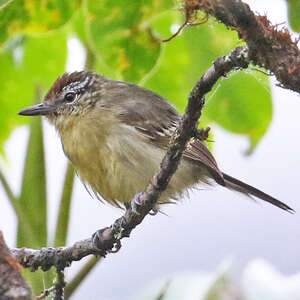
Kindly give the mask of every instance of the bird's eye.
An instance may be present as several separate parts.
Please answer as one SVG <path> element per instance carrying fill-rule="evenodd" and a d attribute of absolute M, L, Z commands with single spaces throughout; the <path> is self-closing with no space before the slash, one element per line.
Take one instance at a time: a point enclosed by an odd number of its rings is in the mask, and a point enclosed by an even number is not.
<path fill-rule="evenodd" d="M 73 92 L 69 92 L 64 96 L 64 100 L 67 102 L 71 102 L 75 100 L 76 96 L 77 95 Z"/>

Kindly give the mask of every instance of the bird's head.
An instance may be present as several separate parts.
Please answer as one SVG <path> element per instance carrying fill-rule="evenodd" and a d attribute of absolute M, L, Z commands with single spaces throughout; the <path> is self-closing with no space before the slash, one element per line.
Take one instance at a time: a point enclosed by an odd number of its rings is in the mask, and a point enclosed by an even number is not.
<path fill-rule="evenodd" d="M 69 116 L 83 115 L 92 108 L 99 97 L 99 92 L 101 92 L 101 82 L 105 79 L 101 76 L 95 73 L 84 71 L 79 72 L 66 73 L 59 77 L 54 83 L 47 93 L 42 103 L 29 107 L 19 112 L 20 115 L 29 116 L 38 116 L 45 115 L 52 123 L 56 124 L 58 120 L 62 123 Z"/>

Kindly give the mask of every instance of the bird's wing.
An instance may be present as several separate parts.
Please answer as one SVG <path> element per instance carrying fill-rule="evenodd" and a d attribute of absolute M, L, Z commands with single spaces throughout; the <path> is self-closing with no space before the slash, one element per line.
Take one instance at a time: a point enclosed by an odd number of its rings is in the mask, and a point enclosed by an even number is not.
<path fill-rule="evenodd" d="M 120 114 L 119 116 L 125 124 L 132 126 L 143 135 L 152 143 L 157 146 L 165 149 L 168 147 L 170 139 L 178 124 L 181 116 L 173 106 L 163 98 L 155 93 L 134 85 L 129 84 L 123 87 L 125 88 L 122 99 L 119 100 L 120 110 Z M 193 138 L 189 143 L 183 154 L 183 157 L 196 163 L 205 166 L 216 182 L 224 186 L 225 184 L 222 173 L 219 169 L 214 158 L 206 146 L 202 141 Z M 124 99 L 124 95 L 126 95 L 126 99 Z"/>
<path fill-rule="evenodd" d="M 214 158 L 210 152 L 205 144 L 201 141 L 196 139 L 192 139 L 188 144 L 183 154 L 183 158 L 189 159 L 189 160 L 206 167 L 211 175 L 218 184 L 225 186 L 225 184 L 222 172 L 220 171 Z M 165 120 L 163 122 L 154 124 L 150 123 L 141 123 L 134 125 L 135 129 L 145 136 L 152 143 L 162 148 L 167 149 L 171 137 L 178 123 L 173 122 Z M 173 126 L 167 127 L 168 124 Z"/>
<path fill-rule="evenodd" d="M 186 149 L 183 154 L 183 157 L 190 159 L 203 165 L 206 166 L 211 175 L 218 184 L 225 186 L 225 183 L 222 172 L 220 171 L 214 158 L 210 152 L 205 144 L 201 141 L 197 139 L 192 139 L 189 143 Z"/>
<path fill-rule="evenodd" d="M 178 125 L 181 116 L 172 105 L 160 96 L 150 91 L 134 85 L 121 82 L 117 89 L 113 92 L 115 85 L 115 83 L 108 86 L 110 95 L 105 98 L 114 97 L 108 100 L 114 101 L 114 108 L 118 100 L 119 104 L 118 110 L 120 113 L 119 117 L 124 123 L 132 126 L 157 147 L 167 149 L 171 136 Z M 285 204 L 257 189 L 232 177 L 220 171 L 214 158 L 204 143 L 197 139 L 192 138 L 183 154 L 183 158 L 189 160 L 202 166 L 205 166 L 217 183 L 249 196 L 254 196 L 263 200 L 271 203 L 285 210 L 292 212 L 291 208 Z"/>

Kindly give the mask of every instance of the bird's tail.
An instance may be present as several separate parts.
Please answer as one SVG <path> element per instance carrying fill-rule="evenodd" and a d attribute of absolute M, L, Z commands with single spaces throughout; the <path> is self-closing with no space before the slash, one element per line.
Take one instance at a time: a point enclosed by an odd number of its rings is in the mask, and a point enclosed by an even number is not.
<path fill-rule="evenodd" d="M 223 172 L 223 177 L 225 181 L 225 186 L 232 190 L 240 192 L 249 196 L 253 196 L 270 203 L 282 209 L 291 213 L 295 212 L 294 211 L 294 210 L 284 203 L 261 191 L 252 186 L 245 183 L 228 175 L 224 173 Z"/>

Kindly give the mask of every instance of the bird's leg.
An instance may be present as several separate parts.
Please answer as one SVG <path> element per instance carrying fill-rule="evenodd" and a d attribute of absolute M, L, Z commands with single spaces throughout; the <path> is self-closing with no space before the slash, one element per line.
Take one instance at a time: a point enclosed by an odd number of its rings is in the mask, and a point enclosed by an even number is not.
<path fill-rule="evenodd" d="M 103 255 L 104 257 L 107 253 L 115 253 L 119 251 L 122 245 L 121 246 L 121 241 L 118 239 L 111 239 L 110 236 L 112 229 L 111 227 L 106 227 L 106 228 L 99 230 L 96 231 L 92 236 L 92 242 L 95 247 L 99 249 L 105 249 L 107 250 L 103 250 Z"/>
<path fill-rule="evenodd" d="M 92 242 L 95 247 L 99 249 L 103 249 L 104 253 L 104 256 L 107 252 L 110 253 L 114 253 L 119 251 L 122 245 L 120 239 L 123 237 L 129 237 L 129 234 L 124 233 L 124 216 L 115 221 L 114 224 L 109 227 L 104 228 L 97 231 L 92 235 Z"/>
<path fill-rule="evenodd" d="M 135 195 L 130 206 L 127 202 L 127 204 L 125 204 L 126 209 L 127 209 L 131 208 L 135 213 L 139 214 L 139 210 L 141 205 L 139 201 L 139 196 L 140 198 L 141 193 L 139 193 Z M 150 209 L 149 215 L 153 216 L 157 214 L 159 210 L 159 206 L 156 204 L 154 204 L 154 205 L 151 210 Z"/>
<path fill-rule="evenodd" d="M 113 251 L 115 251 L 110 249 L 118 249 L 120 248 L 118 244 L 110 238 L 112 233 L 112 231 L 111 227 L 107 227 L 96 231 L 92 236 L 92 242 L 95 247 L 99 249 L 103 249 L 104 251 L 104 255 L 108 252 Z"/>
<path fill-rule="evenodd" d="M 130 204 L 130 207 L 134 213 L 139 214 L 140 214 L 140 208 L 141 206 L 140 201 L 139 197 L 140 199 L 140 195 L 143 193 L 137 193 L 132 200 Z"/>

